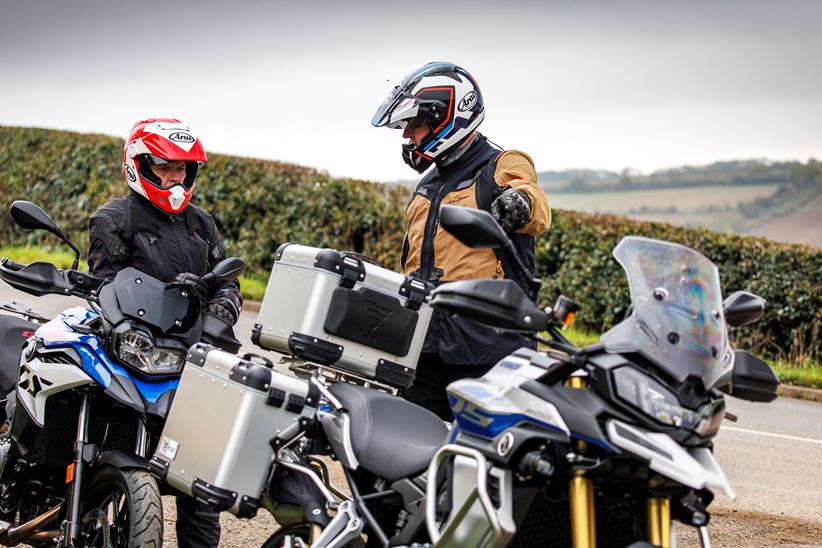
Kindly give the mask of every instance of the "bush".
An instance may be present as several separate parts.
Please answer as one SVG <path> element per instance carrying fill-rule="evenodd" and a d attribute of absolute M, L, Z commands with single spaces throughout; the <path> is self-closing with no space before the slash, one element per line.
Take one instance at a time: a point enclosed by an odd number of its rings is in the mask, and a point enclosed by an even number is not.
<path fill-rule="evenodd" d="M 630 302 L 624 274 L 610 253 L 621 237 L 634 234 L 678 242 L 696 249 L 717 263 L 725 294 L 744 288 L 765 297 L 770 304 L 764 320 L 750 327 L 734 330 L 732 336 L 737 345 L 758 352 L 795 361 L 802 357 L 819 357 L 822 322 L 822 252 L 803 246 L 779 244 L 758 238 L 742 237 L 631 220 L 611 215 L 597 215 L 555 210 L 553 227 L 537 241 L 537 273 L 544 280 L 540 304 L 550 304 L 560 292 L 579 301 L 584 307 L 578 318 L 581 328 L 601 332 L 622 319 Z M 266 279 L 276 248 L 285 241 L 363 252 L 398 270 L 404 226 L 404 209 L 411 194 L 408 189 L 334 178 L 310 168 L 283 163 L 213 154 L 199 176 L 196 202 L 214 214 L 230 252 L 245 258 L 255 276 Z M 123 141 L 112 137 L 37 129 L 0 127 L 0 205 L 5 210 L 14 199 L 30 199 L 43 206 L 81 248 L 87 247 L 87 222 L 92 213 L 109 199 L 127 193 L 120 170 Z M 7 214 L 0 214 L 0 245 L 55 244 L 54 236 L 24 231 L 13 225 Z M 822 164 L 812 162 L 794 170 L 801 183 L 820 180 Z"/>

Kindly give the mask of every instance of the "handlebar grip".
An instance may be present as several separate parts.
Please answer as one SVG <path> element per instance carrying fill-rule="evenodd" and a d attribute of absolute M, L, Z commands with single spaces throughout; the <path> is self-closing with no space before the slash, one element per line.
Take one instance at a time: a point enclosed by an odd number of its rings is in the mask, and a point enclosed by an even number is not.
<path fill-rule="evenodd" d="M 15 262 L 5 256 L 0 263 L 3 266 L 10 270 L 14 271 L 18 271 L 24 269 L 28 265 Z"/>

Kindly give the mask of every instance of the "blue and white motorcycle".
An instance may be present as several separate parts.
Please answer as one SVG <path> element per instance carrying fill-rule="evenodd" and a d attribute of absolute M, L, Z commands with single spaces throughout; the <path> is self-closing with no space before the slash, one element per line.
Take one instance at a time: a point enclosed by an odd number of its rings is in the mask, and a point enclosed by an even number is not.
<path fill-rule="evenodd" d="M 12 218 L 23 228 L 48 230 L 72 247 L 77 256 L 71 269 L 61 270 L 48 263 L 18 264 L 7 258 L 0 259 L 0 277 L 15 288 L 36 296 L 51 294 L 69 295 L 86 299 L 89 307 L 73 307 L 49 321 L 25 309 L 7 306 L 3 309 L 21 314 L 26 320 L 4 318 L 0 323 L 0 350 L 0 384 L 7 395 L 6 418 L 0 440 L 0 545 L 13 546 L 24 542 L 35 546 L 110 547 L 161 546 L 163 522 L 160 489 L 148 471 L 148 456 L 152 455 L 176 389 L 189 347 L 202 339 L 234 352 L 240 347 L 230 327 L 215 316 L 201 317 L 201 305 L 195 292 L 184 284 L 167 284 L 130 267 L 119 272 L 110 284 L 77 270 L 79 252 L 45 212 L 30 202 L 16 201 L 11 208 Z M 245 265 L 234 257 L 223 262 L 203 278 L 210 282 L 235 278 Z M 30 335 L 21 350 L 13 345 Z"/>
<path fill-rule="evenodd" d="M 448 548 L 556 547 L 591 548 L 669 548 L 676 545 L 676 524 L 697 528 L 702 548 L 709 548 L 710 505 L 716 493 L 735 494 L 713 452 L 713 441 L 726 414 L 724 394 L 762 403 L 776 399 L 778 380 L 768 364 L 730 345 L 726 325 L 745 326 L 763 315 L 765 300 L 741 290 L 722 300 L 717 266 L 696 251 L 671 242 L 628 236 L 615 247 L 614 256 L 626 272 L 632 301 L 630 313 L 593 345 L 577 349 L 560 332 L 579 307 L 563 296 L 552 309 L 542 310 L 533 302 L 541 283 L 536 278 L 521 286 L 507 278 L 445 282 L 432 291 L 431 306 L 502 329 L 528 333 L 548 347 L 544 352 L 523 348 L 506 357 L 480 378 L 466 378 L 451 383 L 447 390 L 455 421 L 449 432 L 435 415 L 415 404 L 372 389 L 341 382 L 325 387 L 312 378 L 326 400 L 316 413 L 320 429 L 309 429 L 278 451 L 275 462 L 293 478 L 302 475 L 318 489 L 290 488 L 284 480 L 268 489 L 273 516 L 284 526 L 262 546 L 276 548 L 288 540 L 318 547 L 357 546 L 365 532 L 368 546 Z M 448 204 L 440 209 L 440 225 L 468 246 L 508 248 L 516 258 L 512 243 L 489 213 Z M 332 485 L 323 465 L 311 452 L 331 453 L 342 463 L 351 496 Z M 337 509 L 333 521 L 322 523 L 322 502 Z"/>

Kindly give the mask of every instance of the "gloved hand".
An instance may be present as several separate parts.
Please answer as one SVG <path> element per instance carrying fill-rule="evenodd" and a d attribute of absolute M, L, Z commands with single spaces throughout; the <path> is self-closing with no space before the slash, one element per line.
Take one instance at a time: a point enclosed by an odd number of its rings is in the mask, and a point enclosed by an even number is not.
<path fill-rule="evenodd" d="M 214 314 L 231 325 L 234 325 L 238 319 L 239 313 L 234 304 L 230 301 L 226 299 L 215 299 L 210 302 L 204 312 L 209 312 Z"/>
<path fill-rule="evenodd" d="M 491 204 L 491 214 L 500 225 L 505 232 L 515 231 L 526 225 L 530 219 L 531 215 L 531 206 L 530 201 L 524 193 L 515 189 L 507 189 L 500 194 Z"/>
<path fill-rule="evenodd" d="M 202 307 L 204 306 L 208 298 L 209 289 L 208 285 L 201 277 L 191 273 L 185 272 L 187 273 L 180 273 L 174 278 L 173 283 L 183 284 L 190 288 L 199 299 Z"/>

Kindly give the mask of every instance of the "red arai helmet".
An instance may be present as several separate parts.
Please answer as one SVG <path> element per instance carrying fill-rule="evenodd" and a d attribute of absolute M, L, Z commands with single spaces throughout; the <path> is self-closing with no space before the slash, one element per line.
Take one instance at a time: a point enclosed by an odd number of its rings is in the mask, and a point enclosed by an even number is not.
<path fill-rule="evenodd" d="M 195 187 L 195 180 L 200 163 L 208 161 L 199 137 L 192 133 L 186 124 L 176 119 L 164 118 L 152 118 L 139 121 L 133 127 L 125 143 L 124 149 L 123 172 L 128 186 L 163 211 L 170 214 L 177 214 L 183 211 L 188 204 Z M 160 179 L 151 169 L 151 165 L 166 163 L 174 161 L 186 161 L 186 174 L 182 183 L 163 188 Z"/>

